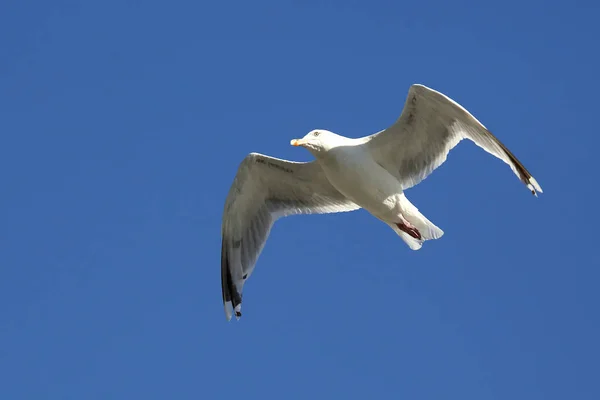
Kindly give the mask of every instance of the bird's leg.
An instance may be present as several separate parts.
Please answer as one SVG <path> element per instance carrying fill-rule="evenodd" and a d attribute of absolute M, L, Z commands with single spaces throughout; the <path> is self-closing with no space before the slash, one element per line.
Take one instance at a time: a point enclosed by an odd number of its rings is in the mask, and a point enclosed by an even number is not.
<path fill-rule="evenodd" d="M 416 227 L 411 224 L 403 217 L 401 217 L 402 221 L 398 223 L 395 223 L 398 228 L 412 237 L 421 240 L 422 236 Z"/>

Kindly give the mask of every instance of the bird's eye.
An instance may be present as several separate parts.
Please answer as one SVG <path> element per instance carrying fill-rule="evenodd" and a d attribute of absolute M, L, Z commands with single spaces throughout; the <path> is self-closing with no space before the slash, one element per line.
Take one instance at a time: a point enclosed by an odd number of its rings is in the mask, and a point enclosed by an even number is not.
<path fill-rule="evenodd" d="M 319 136 L 320 132 L 317 131 L 312 134 L 316 137 L 317 136 Z"/>

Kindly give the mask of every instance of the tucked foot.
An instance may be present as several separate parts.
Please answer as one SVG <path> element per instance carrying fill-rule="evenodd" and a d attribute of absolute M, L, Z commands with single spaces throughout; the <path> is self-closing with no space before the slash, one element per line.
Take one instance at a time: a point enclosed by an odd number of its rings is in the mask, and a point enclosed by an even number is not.
<path fill-rule="evenodd" d="M 402 223 L 395 223 L 398 228 L 412 237 L 419 240 L 422 240 L 422 236 L 420 232 L 419 232 L 417 228 L 409 224 L 407 224 L 400 222 Z"/>

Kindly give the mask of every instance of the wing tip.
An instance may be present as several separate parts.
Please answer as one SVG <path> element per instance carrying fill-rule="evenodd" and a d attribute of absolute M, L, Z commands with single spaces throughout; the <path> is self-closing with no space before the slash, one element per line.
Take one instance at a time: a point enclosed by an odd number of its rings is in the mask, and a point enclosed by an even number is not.
<path fill-rule="evenodd" d="M 242 303 L 241 286 L 238 292 L 238 287 L 233 281 L 231 274 L 231 266 L 227 249 L 225 236 L 222 240 L 221 267 L 221 277 L 222 295 L 226 319 L 230 321 L 234 313 L 238 321 L 241 316 L 241 301 Z M 244 275 L 244 279 L 248 276 Z"/>
<path fill-rule="evenodd" d="M 236 305 L 234 309 L 233 305 L 231 301 L 226 301 L 225 300 L 224 305 L 225 314 L 227 321 L 231 321 L 234 313 L 237 321 L 238 320 L 240 319 L 242 315 L 241 310 L 241 303 Z"/>
<path fill-rule="evenodd" d="M 224 306 L 225 314 L 227 321 L 230 321 L 232 317 L 232 309 L 233 309 L 231 301 L 226 301 L 225 303 L 224 301 Z"/>
<path fill-rule="evenodd" d="M 533 176 L 529 176 L 527 184 L 526 182 L 528 188 L 534 196 L 538 197 L 537 193 L 543 193 L 543 191 L 541 187 L 538 182 L 537 182 Z"/>
<path fill-rule="evenodd" d="M 543 191 L 541 187 L 537 181 L 532 175 L 529 180 L 531 185 L 535 188 L 537 192 L 542 193 L 543 193 Z"/>

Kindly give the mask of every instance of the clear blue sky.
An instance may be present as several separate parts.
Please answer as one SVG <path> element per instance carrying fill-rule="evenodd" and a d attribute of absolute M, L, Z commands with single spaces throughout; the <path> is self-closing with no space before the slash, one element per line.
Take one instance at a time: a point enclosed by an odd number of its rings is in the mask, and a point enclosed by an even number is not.
<path fill-rule="evenodd" d="M 599 399 L 599 345 L 598 168 L 592 150 L 600 145 L 597 119 L 599 102 L 598 9 L 594 2 L 505 1 L 501 2 L 291 1 L 7 1 L 0 3 L 0 396 L 4 399 L 407 399 Z M 251 151 L 294 160 L 311 160 L 308 151 L 289 146 L 289 140 L 319 127 L 357 138 L 386 127 L 399 116 L 409 85 L 419 82 L 447 94 L 470 110 L 518 156 L 545 189 L 540 198 L 532 197 L 506 165 L 466 141 L 452 152 L 447 163 L 406 195 L 446 235 L 413 253 L 389 228 L 363 211 L 348 214 L 287 218 L 276 223 L 253 276 L 245 287 L 244 318 L 239 322 L 224 320 L 220 283 L 220 225 L 224 200 L 240 161 Z"/>

